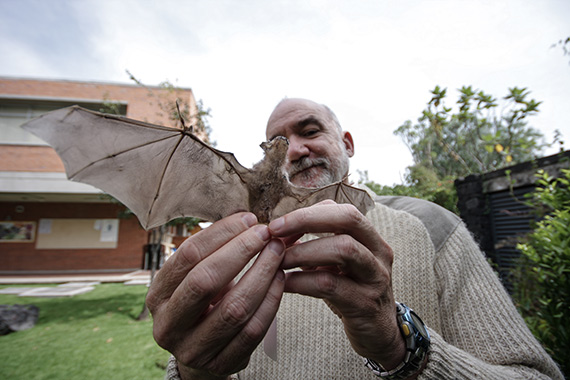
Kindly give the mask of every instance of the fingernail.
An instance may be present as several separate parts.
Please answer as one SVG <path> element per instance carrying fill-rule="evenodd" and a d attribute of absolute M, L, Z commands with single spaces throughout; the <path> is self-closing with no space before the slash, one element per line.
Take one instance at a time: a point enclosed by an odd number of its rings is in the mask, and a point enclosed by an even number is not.
<path fill-rule="evenodd" d="M 257 224 L 257 219 L 255 215 L 251 213 L 247 213 L 242 216 L 242 219 L 248 227 L 250 227 L 256 224 Z"/>
<path fill-rule="evenodd" d="M 282 270 L 278 270 L 276 274 L 276 279 L 282 282 L 283 281 L 285 280 L 285 275 L 283 271 Z"/>
<path fill-rule="evenodd" d="M 269 227 L 272 231 L 277 232 L 284 226 L 284 218 L 282 217 L 279 218 L 274 220 L 270 222 Z"/>
<path fill-rule="evenodd" d="M 268 249 L 274 253 L 279 256 L 284 252 L 284 245 L 281 241 L 281 240 L 276 239 L 272 239 L 267 246 Z"/>
<path fill-rule="evenodd" d="M 271 237 L 270 231 L 266 225 L 259 225 L 254 227 L 256 232 L 260 238 L 264 241 L 268 241 Z"/>

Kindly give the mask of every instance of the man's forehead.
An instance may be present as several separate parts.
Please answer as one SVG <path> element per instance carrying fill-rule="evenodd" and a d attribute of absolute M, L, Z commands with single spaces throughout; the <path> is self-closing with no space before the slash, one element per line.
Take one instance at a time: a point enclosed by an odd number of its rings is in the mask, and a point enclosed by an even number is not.
<path fill-rule="evenodd" d="M 283 133 L 286 128 L 299 128 L 311 123 L 322 124 L 326 124 L 329 120 L 328 114 L 325 107 L 317 103 L 308 100 L 300 99 L 285 99 L 275 108 L 268 121 L 266 132 L 268 136 Z"/>

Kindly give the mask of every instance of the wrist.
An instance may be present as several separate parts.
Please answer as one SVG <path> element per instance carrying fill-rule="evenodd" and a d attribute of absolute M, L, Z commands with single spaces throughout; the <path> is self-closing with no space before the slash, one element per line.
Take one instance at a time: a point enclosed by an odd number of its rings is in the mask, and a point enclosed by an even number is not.
<path fill-rule="evenodd" d="M 395 368 L 404 361 L 407 353 L 406 348 L 406 343 L 404 338 L 400 332 L 399 328 L 397 326 L 397 333 L 394 338 L 393 342 L 390 346 L 391 348 L 388 356 L 381 357 L 379 356 L 377 357 L 373 355 L 366 357 L 374 360 L 378 363 L 385 369 L 389 371 Z"/>
<path fill-rule="evenodd" d="M 426 327 L 417 314 L 404 304 L 396 303 L 396 310 L 398 322 L 402 336 L 405 342 L 405 355 L 403 360 L 392 369 L 388 369 L 373 359 L 365 358 L 365 365 L 375 374 L 379 377 L 384 379 L 395 380 L 412 379 L 416 377 L 426 365 L 428 351 L 430 344 L 430 337 Z M 391 361 L 390 365 L 393 365 Z"/>

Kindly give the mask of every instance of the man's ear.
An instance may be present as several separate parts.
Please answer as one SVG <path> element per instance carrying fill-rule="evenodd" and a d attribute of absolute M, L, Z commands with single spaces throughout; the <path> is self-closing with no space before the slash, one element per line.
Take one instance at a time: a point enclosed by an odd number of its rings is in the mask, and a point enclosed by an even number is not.
<path fill-rule="evenodd" d="M 342 140 L 346 149 L 348 156 L 351 157 L 354 155 L 354 145 L 352 137 L 350 133 L 351 132 L 343 131 L 342 134 Z"/>

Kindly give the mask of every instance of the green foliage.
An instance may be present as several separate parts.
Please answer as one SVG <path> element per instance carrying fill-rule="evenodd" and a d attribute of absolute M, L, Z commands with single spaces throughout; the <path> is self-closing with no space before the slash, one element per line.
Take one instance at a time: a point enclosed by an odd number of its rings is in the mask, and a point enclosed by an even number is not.
<path fill-rule="evenodd" d="M 177 218 L 172 220 L 167 223 L 166 222 L 166 226 L 170 226 L 185 225 L 188 230 L 191 230 L 201 222 L 202 222 L 202 220 L 198 218 L 190 217 L 185 217 L 183 218 Z"/>
<path fill-rule="evenodd" d="M 394 134 L 400 136 L 412 153 L 414 164 L 406 169 L 405 186 L 411 188 L 406 190 L 400 188 L 380 189 L 384 193 L 389 192 L 404 193 L 434 202 L 452 211 L 457 213 L 457 195 L 453 183 L 456 178 L 476 173 L 483 173 L 535 158 L 545 145 L 542 141 L 543 135 L 538 131 L 527 126 L 526 118 L 537 113 L 540 102 L 529 98 L 529 91 L 525 88 L 512 87 L 503 99 L 506 103 L 501 116 L 495 113 L 498 103 L 497 98 L 466 85 L 460 89 L 455 111 L 446 105 L 447 89 L 437 86 L 431 91 L 432 97 L 415 124 L 409 120 L 395 130 Z"/>
<path fill-rule="evenodd" d="M 159 347 L 154 341 L 152 334 L 152 320 L 137 322 L 135 319 L 139 312 L 147 291 L 145 286 L 126 286 L 122 284 L 98 284 L 93 291 L 72 297 L 42 298 L 23 298 L 13 295 L 0 295 L 0 304 L 32 303 L 40 308 L 39 321 L 33 328 L 0 337 L 0 356 L 2 360 L 0 367 L 0 379 L 97 379 L 163 379 L 169 353 Z"/>
<path fill-rule="evenodd" d="M 570 253 L 570 170 L 563 170 L 563 177 L 555 179 L 543 171 L 538 172 L 537 188 L 528 204 L 533 207 L 542 218 L 536 224 L 532 232 L 517 247 L 521 252 L 521 261 L 515 272 L 514 295 L 518 308 L 533 333 L 557 362 L 561 365 L 563 372 L 570 373 L 570 335 L 569 331 L 570 321 Z"/>
<path fill-rule="evenodd" d="M 360 177 L 358 183 L 366 185 L 368 187 L 378 195 L 385 196 L 408 196 L 421 198 L 421 195 L 413 188 L 409 186 L 404 185 L 400 185 L 388 186 L 381 185 L 369 179 L 368 171 L 363 171 L 357 170 Z"/>
<path fill-rule="evenodd" d="M 523 88 L 512 87 L 504 98 L 507 104 L 502 115 L 496 116 L 494 112 L 498 104 L 496 99 L 480 90 L 475 90 L 470 86 L 464 86 L 459 90 L 460 96 L 457 102 L 458 110 L 454 113 L 452 108 L 445 105 L 447 90 L 436 86 L 432 92 L 432 98 L 416 124 L 408 120 L 393 133 L 402 138 L 412 152 L 415 167 L 420 165 L 434 172 L 439 179 L 464 176 L 475 173 L 483 173 L 509 165 L 530 160 L 546 145 L 541 142 L 543 135 L 538 131 L 527 126 L 525 118 L 537 113 L 540 103 L 533 99 L 528 99 L 529 91 Z"/>
<path fill-rule="evenodd" d="M 111 100 L 108 93 L 105 93 L 103 97 L 103 102 L 99 110 L 99 112 L 108 114 L 117 115 L 124 115 L 121 111 L 121 105 L 119 102 Z"/>
<path fill-rule="evenodd" d="M 194 131 L 202 131 L 207 137 L 207 142 L 212 146 L 216 146 L 216 142 L 211 140 L 211 129 L 208 118 L 212 117 L 211 116 L 211 109 L 207 108 L 203 105 L 203 101 L 201 99 L 196 102 L 196 106 L 197 110 L 195 116 L 196 120 L 196 124 L 194 127 Z"/>
<path fill-rule="evenodd" d="M 450 176 L 442 178 L 438 178 L 432 170 L 421 165 L 419 165 L 408 168 L 407 181 L 418 193 L 418 197 L 435 203 L 457 214 L 459 213 L 457 206 L 458 196 L 454 184 L 454 178 Z"/>
<path fill-rule="evenodd" d="M 570 36 L 560 40 L 556 43 L 552 45 L 552 47 L 556 47 L 559 46 L 563 49 L 564 55 L 570 55 Z"/>
<path fill-rule="evenodd" d="M 359 183 L 363 184 L 367 186 L 378 195 L 385 196 L 408 196 L 427 200 L 435 203 L 455 213 L 458 213 L 457 204 L 457 195 L 452 178 L 441 181 L 434 178 L 427 178 L 430 176 L 434 177 L 432 172 L 423 173 L 423 167 L 413 167 L 408 175 L 407 180 L 412 185 L 406 185 L 402 184 L 398 185 L 390 186 L 381 185 L 369 179 L 367 171 L 358 171 L 360 178 Z M 419 181 L 413 178 L 422 178 L 425 180 Z"/>

